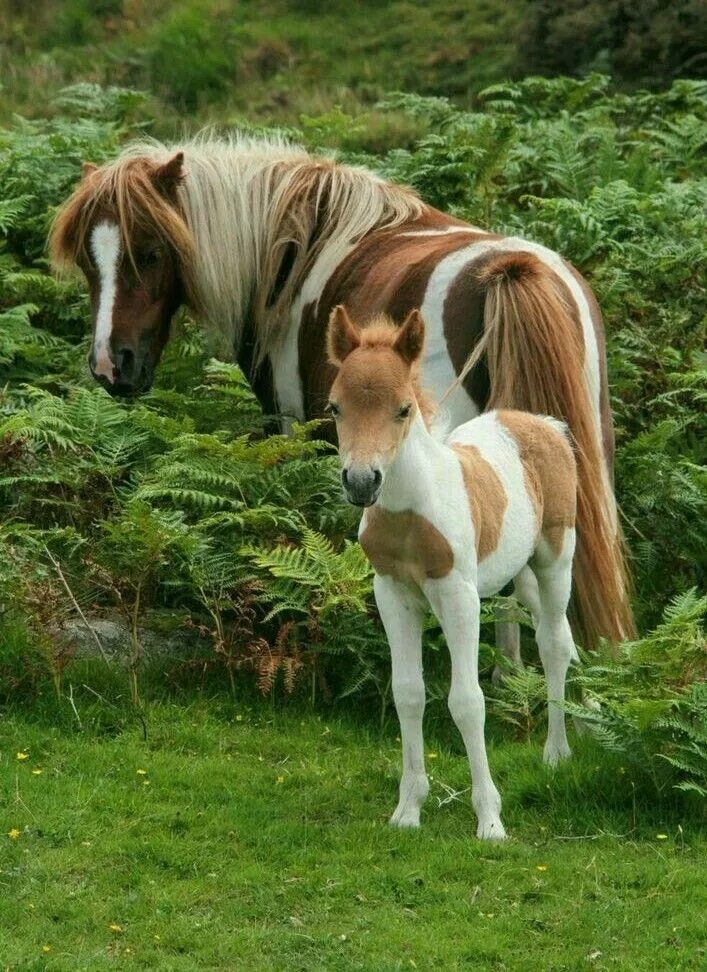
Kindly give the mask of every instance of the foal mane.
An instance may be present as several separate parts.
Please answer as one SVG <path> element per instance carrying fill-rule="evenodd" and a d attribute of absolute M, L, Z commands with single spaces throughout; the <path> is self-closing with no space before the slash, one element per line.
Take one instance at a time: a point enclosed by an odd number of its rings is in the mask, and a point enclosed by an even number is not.
<path fill-rule="evenodd" d="M 155 233 L 173 248 L 179 259 L 188 302 L 218 341 L 220 349 L 232 354 L 239 346 L 246 320 L 253 325 L 256 365 L 280 342 L 292 305 L 309 273 L 317 265 L 327 277 L 355 243 L 370 230 L 395 226 L 420 216 L 425 207 L 412 190 L 389 183 L 364 168 L 343 165 L 331 158 L 314 156 L 276 135 L 258 139 L 240 133 L 221 138 L 207 133 L 180 144 L 167 145 L 154 141 L 137 141 L 127 145 L 118 159 L 84 178 L 57 216 L 51 235 L 52 256 L 58 266 L 74 263 L 87 249 L 87 234 L 95 215 L 106 205 L 116 213 L 125 250 L 131 255 L 131 242 L 136 227 Z M 184 174 L 172 203 L 160 194 L 149 176 L 178 152 L 184 152 Z"/>
<path fill-rule="evenodd" d="M 392 349 L 400 332 L 399 326 L 387 315 L 380 315 L 373 318 L 359 330 L 360 347 L 376 350 L 381 349 Z M 420 358 L 412 366 L 411 375 L 415 398 L 426 428 L 431 429 L 437 412 L 437 407 L 428 392 L 422 387 L 420 371 Z"/>

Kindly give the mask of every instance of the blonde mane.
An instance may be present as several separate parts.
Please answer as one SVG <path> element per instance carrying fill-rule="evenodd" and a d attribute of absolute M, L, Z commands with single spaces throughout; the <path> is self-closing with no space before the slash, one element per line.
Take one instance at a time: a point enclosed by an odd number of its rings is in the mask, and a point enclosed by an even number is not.
<path fill-rule="evenodd" d="M 117 214 L 125 250 L 130 254 L 130 240 L 136 226 L 152 231 L 171 245 L 179 257 L 189 303 L 216 338 L 220 350 L 230 353 L 238 347 L 246 319 L 254 326 L 256 364 L 276 345 L 286 324 L 292 302 L 317 261 L 322 261 L 333 270 L 356 241 L 373 229 L 394 226 L 421 216 L 425 206 L 411 190 L 387 182 L 366 169 L 338 164 L 334 159 L 314 156 L 278 136 L 258 138 L 237 134 L 225 138 L 206 135 L 178 144 L 165 145 L 154 141 L 137 141 L 128 145 L 117 159 L 85 178 L 57 216 L 51 235 L 52 256 L 57 267 L 73 263 L 87 248 L 86 234 L 99 207 L 108 206 Z M 180 151 L 184 153 L 184 177 L 177 189 L 177 206 L 170 205 L 157 191 L 149 175 Z"/>

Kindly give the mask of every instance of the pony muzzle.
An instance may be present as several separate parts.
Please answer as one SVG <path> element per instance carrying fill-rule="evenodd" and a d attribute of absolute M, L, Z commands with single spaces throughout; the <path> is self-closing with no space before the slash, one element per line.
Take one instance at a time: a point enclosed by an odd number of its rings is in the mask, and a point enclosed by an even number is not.
<path fill-rule="evenodd" d="M 146 357 L 137 354 L 128 346 L 109 351 L 104 349 L 97 353 L 92 351 L 89 357 L 89 367 L 94 378 L 113 396 L 128 396 L 149 390 L 153 380 L 153 371 Z"/>
<path fill-rule="evenodd" d="M 350 466 L 342 469 L 341 478 L 346 500 L 353 505 L 361 507 L 368 507 L 374 504 L 379 497 L 383 481 L 382 471 L 378 468 L 370 466 Z"/>

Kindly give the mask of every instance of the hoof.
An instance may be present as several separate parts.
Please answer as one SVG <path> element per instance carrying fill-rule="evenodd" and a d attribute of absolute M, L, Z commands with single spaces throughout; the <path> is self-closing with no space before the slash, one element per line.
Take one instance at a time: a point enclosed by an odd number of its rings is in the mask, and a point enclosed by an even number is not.
<path fill-rule="evenodd" d="M 499 817 L 483 821 L 479 821 L 477 832 L 477 838 L 482 840 L 501 841 L 507 839 L 507 834 Z"/>
<path fill-rule="evenodd" d="M 546 765 L 553 767 L 570 758 L 572 752 L 566 741 L 563 745 L 550 747 L 546 744 L 543 755 L 543 759 Z"/>
<path fill-rule="evenodd" d="M 389 821 L 390 826 L 402 829 L 410 829 L 419 828 L 420 824 L 419 811 L 415 813 L 409 810 L 405 811 L 400 811 L 396 809 Z"/>

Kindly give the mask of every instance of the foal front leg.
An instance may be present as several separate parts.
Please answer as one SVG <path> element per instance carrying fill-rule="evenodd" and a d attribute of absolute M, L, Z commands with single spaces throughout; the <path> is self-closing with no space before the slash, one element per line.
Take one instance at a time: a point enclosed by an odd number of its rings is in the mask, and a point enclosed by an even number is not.
<path fill-rule="evenodd" d="M 451 658 L 451 685 L 448 703 L 451 714 L 463 738 L 470 765 L 472 780 L 472 801 L 478 820 L 477 837 L 500 840 L 507 836 L 500 817 L 501 799 L 491 776 L 484 740 L 485 702 L 478 678 L 478 657 L 480 610 L 480 600 L 475 586 L 458 575 L 453 574 L 441 580 L 432 580 L 425 583 L 425 592 L 445 634 Z"/>
<path fill-rule="evenodd" d="M 424 615 L 423 608 L 404 586 L 388 577 L 374 575 L 374 593 L 391 651 L 393 695 L 400 726 L 403 754 L 403 769 L 399 790 L 399 802 L 390 820 L 391 825 L 402 827 L 418 827 L 420 822 L 420 809 L 428 794 L 429 786 L 425 770 L 423 732 L 422 726 L 425 703 L 425 692 L 422 664 L 422 631 Z"/>

